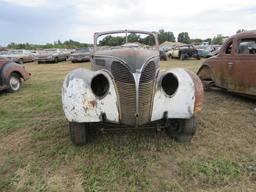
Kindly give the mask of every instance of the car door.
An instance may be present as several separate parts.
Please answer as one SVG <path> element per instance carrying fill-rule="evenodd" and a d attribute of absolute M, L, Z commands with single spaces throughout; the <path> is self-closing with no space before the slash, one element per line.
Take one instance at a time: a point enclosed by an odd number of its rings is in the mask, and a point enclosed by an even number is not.
<path fill-rule="evenodd" d="M 216 60 L 214 65 L 215 77 L 216 84 L 221 87 L 228 89 L 230 80 L 231 73 L 230 69 L 233 63 L 233 57 L 234 53 L 233 44 L 233 39 L 229 39 L 223 46 L 223 47 L 220 54 L 215 60 Z"/>
<path fill-rule="evenodd" d="M 256 37 L 250 36 L 246 36 L 248 37 L 242 38 L 237 40 L 236 45 L 235 44 L 236 49 L 234 53 L 234 59 L 232 60 L 232 64 L 229 68 L 230 78 L 229 86 L 229 90 L 236 92 L 252 95 L 256 95 Z"/>
<path fill-rule="evenodd" d="M 65 60 L 65 54 L 63 50 L 59 50 L 58 55 L 59 53 L 59 57 L 61 60 Z"/>

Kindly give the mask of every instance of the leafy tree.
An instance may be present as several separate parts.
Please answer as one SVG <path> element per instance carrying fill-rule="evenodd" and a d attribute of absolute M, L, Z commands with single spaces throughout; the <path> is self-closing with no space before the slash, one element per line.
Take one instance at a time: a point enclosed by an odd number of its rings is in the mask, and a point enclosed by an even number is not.
<path fill-rule="evenodd" d="M 140 42 L 141 41 L 141 37 L 135 33 L 130 33 L 127 37 L 128 42 Z"/>
<path fill-rule="evenodd" d="M 155 45 L 155 40 L 153 36 L 149 35 L 147 36 L 146 37 L 141 39 L 140 42 L 143 44 L 152 46 Z"/>
<path fill-rule="evenodd" d="M 169 32 L 165 32 L 164 29 L 160 29 L 159 31 L 158 38 L 160 44 L 166 41 L 175 42 L 175 37 L 173 33 L 174 32 L 167 31 Z"/>
<path fill-rule="evenodd" d="M 191 43 L 191 42 L 188 32 L 181 32 L 180 34 L 179 32 L 178 38 L 178 42 L 184 43 L 188 44 Z"/>
<path fill-rule="evenodd" d="M 204 41 L 201 39 L 197 38 L 195 39 L 191 39 L 191 43 L 198 44 L 200 44 Z"/>
<path fill-rule="evenodd" d="M 218 35 L 213 37 L 212 42 L 212 44 L 219 44 L 219 45 L 223 44 L 224 38 L 225 37 L 220 34 L 218 34 Z"/>
<path fill-rule="evenodd" d="M 101 46 L 117 46 L 123 44 L 125 42 L 125 38 L 123 37 L 117 36 L 113 36 L 109 35 L 105 37 L 99 42 L 100 47 Z"/>

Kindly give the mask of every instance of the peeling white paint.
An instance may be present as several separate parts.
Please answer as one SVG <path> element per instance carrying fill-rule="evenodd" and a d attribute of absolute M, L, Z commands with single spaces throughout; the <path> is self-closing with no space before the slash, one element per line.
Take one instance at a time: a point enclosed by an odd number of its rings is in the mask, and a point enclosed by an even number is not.
<path fill-rule="evenodd" d="M 70 122 L 100 122 L 102 113 L 105 113 L 108 121 L 116 123 L 119 123 L 119 116 L 118 105 L 119 103 L 115 87 L 115 84 L 110 74 L 106 70 L 92 71 L 85 69 L 76 69 L 68 74 L 65 79 L 62 92 L 62 99 L 64 111 L 67 118 Z M 162 119 L 165 112 L 167 112 L 168 118 L 178 118 L 187 119 L 192 117 L 194 112 L 195 96 L 195 86 L 193 81 L 189 74 L 183 69 L 170 69 L 167 73 L 172 73 L 177 77 L 179 84 L 177 91 L 172 97 L 167 96 L 159 83 L 156 84 L 156 90 L 153 99 L 153 105 L 151 121 L 154 121 Z M 91 79 L 98 74 L 103 74 L 108 80 L 110 84 L 109 91 L 104 98 L 100 99 L 94 95 L 91 89 Z M 166 72 L 161 72 L 158 77 L 157 82 L 161 81 L 161 76 L 166 73 Z"/>
<path fill-rule="evenodd" d="M 114 84 L 111 77 L 106 71 L 102 70 L 96 71 L 97 72 L 84 69 L 77 69 L 70 72 L 66 77 L 63 85 L 62 96 L 63 107 L 66 117 L 69 121 L 82 122 L 97 122 L 101 121 L 101 114 L 105 113 L 108 121 L 115 122 L 119 122 L 119 114 L 117 104 L 117 96 Z M 91 89 L 91 81 L 93 77 L 98 74 L 103 74 L 108 80 L 110 84 L 109 91 L 104 98 L 100 99 L 95 97 Z"/>
<path fill-rule="evenodd" d="M 186 119 L 191 118 L 194 112 L 195 94 L 195 88 L 194 83 L 192 79 L 188 73 L 183 69 L 178 68 L 176 69 L 172 69 L 166 72 L 168 72 L 173 73 L 178 79 L 179 85 L 177 90 L 175 94 L 171 97 L 167 96 L 158 83 L 154 97 L 153 106 L 151 120 L 152 121 L 159 120 L 163 118 L 164 112 L 168 112 L 168 118 L 179 118 Z M 160 73 L 158 78 L 158 82 L 163 74 L 164 73 Z"/>

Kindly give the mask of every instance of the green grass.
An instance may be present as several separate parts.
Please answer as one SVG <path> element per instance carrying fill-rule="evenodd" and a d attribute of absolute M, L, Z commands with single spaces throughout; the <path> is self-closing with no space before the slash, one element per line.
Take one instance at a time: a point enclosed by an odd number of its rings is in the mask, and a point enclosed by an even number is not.
<path fill-rule="evenodd" d="M 198 114 L 198 130 L 191 144 L 183 144 L 177 143 L 167 137 L 165 133 L 152 130 L 113 132 L 94 136 L 88 145 L 80 147 L 72 145 L 69 137 L 68 124 L 62 109 L 61 98 L 61 88 L 64 77 L 70 70 L 80 67 L 89 67 L 89 64 L 73 64 L 64 62 L 59 64 L 47 65 L 26 64 L 26 68 L 32 73 L 32 78 L 24 84 L 23 88 L 20 92 L 13 94 L 4 92 L 0 93 L 0 191 L 89 191 L 173 191 L 177 192 L 194 191 L 253 191 L 256 187 L 256 154 L 255 149 L 256 143 L 255 139 L 256 135 L 255 113 L 253 109 L 256 102 L 218 91 L 206 93 L 203 111 Z M 182 62 L 175 60 L 161 63 L 161 69 L 172 67 L 185 67 L 195 71 L 199 68 L 203 61 L 194 60 Z"/>
<path fill-rule="evenodd" d="M 179 164 L 181 175 L 184 179 L 191 181 L 197 182 L 202 184 L 223 186 L 226 185 L 231 182 L 236 182 L 240 180 L 243 173 L 244 174 L 245 174 L 245 170 L 237 164 L 229 160 L 221 159 L 214 159 L 216 160 L 212 160 L 204 162 L 196 160 L 192 160 L 184 161 L 180 162 Z"/>

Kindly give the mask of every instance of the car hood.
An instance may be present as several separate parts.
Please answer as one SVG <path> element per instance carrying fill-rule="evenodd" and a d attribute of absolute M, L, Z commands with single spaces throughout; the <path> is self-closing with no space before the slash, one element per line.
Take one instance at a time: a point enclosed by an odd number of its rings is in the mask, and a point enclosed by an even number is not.
<path fill-rule="evenodd" d="M 94 56 L 97 57 L 114 57 L 118 59 L 116 60 L 120 60 L 122 61 L 128 65 L 132 72 L 135 72 L 137 68 L 138 69 L 141 69 L 142 65 L 152 58 L 157 57 L 159 57 L 159 51 L 155 49 L 138 48 L 132 47 L 133 48 L 129 48 L 123 47 L 125 48 L 120 48 L 104 50 L 98 50 L 94 52 Z"/>

